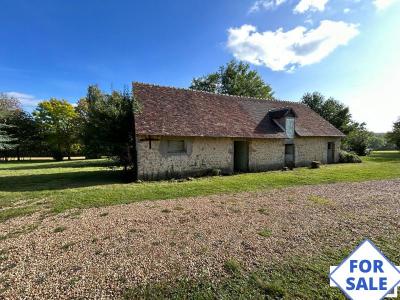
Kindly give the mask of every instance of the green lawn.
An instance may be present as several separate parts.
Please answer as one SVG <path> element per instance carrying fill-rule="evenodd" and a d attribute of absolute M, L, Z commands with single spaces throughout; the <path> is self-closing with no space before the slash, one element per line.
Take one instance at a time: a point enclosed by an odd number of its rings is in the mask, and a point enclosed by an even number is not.
<path fill-rule="evenodd" d="M 0 221 L 24 214 L 29 214 L 35 211 L 54 212 L 61 212 L 71 208 L 83 208 L 128 203 L 146 200 L 169 199 L 184 197 L 226 193 L 232 193 L 293 186 L 350 181 L 361 181 L 400 178 L 400 152 L 388 151 L 386 152 L 374 152 L 371 156 L 363 158 L 363 164 L 340 164 L 323 166 L 319 169 L 300 168 L 285 172 L 279 171 L 237 175 L 233 176 L 201 178 L 192 181 L 176 182 L 168 181 L 126 184 L 122 183 L 119 171 L 114 171 L 107 167 L 107 160 L 80 160 L 59 162 L 49 161 L 33 161 L 0 163 Z"/>

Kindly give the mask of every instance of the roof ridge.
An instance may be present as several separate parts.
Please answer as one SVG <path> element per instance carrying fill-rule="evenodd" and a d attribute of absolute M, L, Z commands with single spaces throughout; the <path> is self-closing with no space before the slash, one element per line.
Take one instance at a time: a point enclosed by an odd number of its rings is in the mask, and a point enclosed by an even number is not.
<path fill-rule="evenodd" d="M 168 88 L 177 90 L 188 91 L 192 92 L 208 94 L 215 95 L 225 96 L 233 98 L 239 98 L 243 100 L 262 101 L 272 101 L 285 103 L 292 104 L 297 104 L 304 105 L 303 103 L 296 101 L 282 100 L 274 98 L 271 99 L 254 97 L 246 96 L 235 95 L 216 93 L 206 91 L 196 90 L 188 88 L 184 88 L 171 86 L 165 86 L 157 84 L 147 83 L 137 81 L 133 81 L 135 82 L 132 82 L 133 86 L 136 84 L 138 84 L 156 87 L 164 88 Z"/>

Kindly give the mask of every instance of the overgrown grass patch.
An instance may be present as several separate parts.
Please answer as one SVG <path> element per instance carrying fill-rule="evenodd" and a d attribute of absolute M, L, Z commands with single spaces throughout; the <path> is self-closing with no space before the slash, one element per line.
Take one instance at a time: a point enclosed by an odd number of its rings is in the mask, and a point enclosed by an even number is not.
<path fill-rule="evenodd" d="M 38 210 L 38 208 L 37 207 L 29 206 L 21 206 L 23 207 L 7 208 L 0 211 L 0 222 L 3 222 L 10 219 L 17 217 L 28 215 L 32 214 Z"/>
<path fill-rule="evenodd" d="M 181 206 L 176 206 L 172 209 L 180 211 L 184 210 L 185 209 Z"/>
<path fill-rule="evenodd" d="M 258 232 L 258 236 L 259 235 L 266 238 L 271 236 L 272 235 L 272 231 L 268 228 L 264 228 L 262 229 Z"/>
<path fill-rule="evenodd" d="M 240 274 L 242 269 L 240 263 L 235 259 L 228 259 L 224 264 L 224 268 L 229 274 L 234 275 L 238 275 Z"/>
<path fill-rule="evenodd" d="M 267 215 L 269 214 L 267 209 L 265 208 L 259 208 L 258 211 L 260 214 Z"/>
<path fill-rule="evenodd" d="M 268 298 L 271 299 L 282 299 L 286 298 L 287 294 L 285 289 L 282 287 L 282 283 L 280 282 L 270 282 L 272 283 L 267 282 L 260 276 L 255 273 L 253 273 L 250 278 L 254 281 L 255 285 L 261 292 L 263 294 Z"/>
<path fill-rule="evenodd" d="M 55 233 L 59 233 L 65 231 L 67 228 L 64 226 L 60 226 L 56 227 L 53 231 Z"/>
<path fill-rule="evenodd" d="M 315 204 L 320 205 L 328 205 L 332 204 L 332 201 L 329 199 L 321 196 L 315 195 L 310 195 L 309 197 L 308 195 L 308 200 Z"/>
<path fill-rule="evenodd" d="M 0 235 L 0 241 L 3 240 L 10 238 L 15 238 L 23 234 L 27 234 L 33 231 L 38 228 L 39 225 L 36 223 L 32 223 L 34 224 L 27 225 L 3 235 Z"/>
<path fill-rule="evenodd" d="M 7 260 L 8 259 L 7 252 L 6 250 L 1 249 L 0 252 L 0 262 L 3 261 Z"/>

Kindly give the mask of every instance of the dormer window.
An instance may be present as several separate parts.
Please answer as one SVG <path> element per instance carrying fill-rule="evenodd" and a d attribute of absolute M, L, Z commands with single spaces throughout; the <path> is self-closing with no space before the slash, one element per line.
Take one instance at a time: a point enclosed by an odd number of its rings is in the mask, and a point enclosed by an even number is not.
<path fill-rule="evenodd" d="M 279 128 L 286 133 L 287 137 L 287 138 L 292 139 L 295 137 L 295 119 L 296 115 L 293 110 L 294 109 L 288 108 L 281 108 L 270 111 L 269 114 L 272 120 Z"/>
<path fill-rule="evenodd" d="M 285 129 L 287 137 L 293 139 L 295 135 L 295 118 L 293 117 L 286 117 L 285 124 Z"/>

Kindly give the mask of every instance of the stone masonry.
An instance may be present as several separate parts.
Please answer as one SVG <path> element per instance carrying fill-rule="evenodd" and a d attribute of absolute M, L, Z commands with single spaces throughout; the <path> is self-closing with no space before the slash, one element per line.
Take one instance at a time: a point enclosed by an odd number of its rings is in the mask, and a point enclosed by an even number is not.
<path fill-rule="evenodd" d="M 233 173 L 233 142 L 240 139 L 226 138 L 196 137 L 175 137 L 155 136 L 151 142 L 151 149 L 148 141 L 145 141 L 144 136 L 138 136 L 138 171 L 140 179 L 149 180 L 154 180 L 166 178 L 177 178 L 189 176 L 197 176 L 204 175 L 215 169 L 219 169 L 225 174 L 229 174 Z M 249 171 L 254 172 L 278 169 L 282 168 L 284 164 L 284 159 L 285 145 L 288 141 L 283 139 L 242 139 L 249 141 Z M 327 148 L 328 142 L 335 142 L 335 163 L 339 159 L 338 154 L 340 147 L 340 138 L 336 137 L 296 137 L 292 142 L 295 146 L 295 158 L 296 166 L 309 166 L 312 160 L 317 160 L 327 164 Z M 168 140 L 184 140 L 185 148 L 183 152 L 177 153 L 168 153 Z"/>

